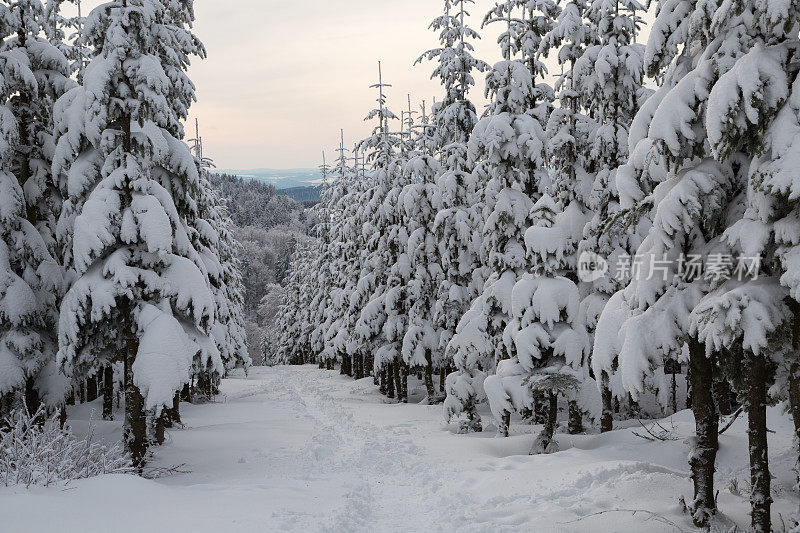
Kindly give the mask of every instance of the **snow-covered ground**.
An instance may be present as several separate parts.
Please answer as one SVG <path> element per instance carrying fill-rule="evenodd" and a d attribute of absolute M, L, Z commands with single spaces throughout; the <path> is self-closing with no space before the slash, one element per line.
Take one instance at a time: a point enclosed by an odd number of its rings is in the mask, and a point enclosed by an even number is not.
<path fill-rule="evenodd" d="M 651 442 L 634 435 L 635 427 L 601 435 L 557 435 L 562 452 L 545 456 L 527 456 L 535 427 L 514 425 L 511 438 L 495 438 L 493 427 L 481 434 L 455 435 L 442 423 L 441 406 L 386 404 L 370 378 L 357 381 L 310 367 L 253 368 L 248 378 L 225 379 L 219 403 L 181 406 L 186 429 L 170 431 L 168 442 L 157 450 L 154 464 L 167 467 L 184 464 L 187 472 L 149 481 L 135 476 L 106 476 L 73 482 L 69 486 L 43 489 L 0 488 L 0 529 L 4 532 L 171 531 L 213 532 L 226 531 L 519 531 L 554 532 L 603 531 L 658 532 L 693 530 L 689 519 L 680 512 L 679 497 L 692 495 L 684 439 L 692 434 L 692 415 L 685 410 L 662 424 L 671 430 L 673 423 L 678 440 Z M 749 523 L 746 417 L 742 417 L 721 438 L 718 466 L 719 506 L 740 527 Z M 797 494 L 792 490 L 793 468 L 789 419 L 774 408 L 769 414 L 770 459 L 773 475 L 773 521 L 778 531 L 797 506 Z M 74 407 L 69 416 L 77 432 L 85 429 L 92 404 Z M 118 439 L 122 430 L 118 422 L 99 422 L 98 430 L 106 439 Z"/>

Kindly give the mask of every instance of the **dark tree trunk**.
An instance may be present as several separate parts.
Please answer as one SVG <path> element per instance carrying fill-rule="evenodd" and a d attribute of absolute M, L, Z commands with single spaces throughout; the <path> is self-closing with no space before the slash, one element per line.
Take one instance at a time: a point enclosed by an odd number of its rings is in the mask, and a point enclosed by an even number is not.
<path fill-rule="evenodd" d="M 439 380 L 439 391 L 440 393 L 444 393 L 445 389 L 445 385 L 446 379 L 448 373 L 448 369 L 447 367 L 443 367 L 440 371 Z"/>
<path fill-rule="evenodd" d="M 712 392 L 713 376 L 713 363 L 710 357 L 706 356 L 705 347 L 693 338 L 689 342 L 692 397 L 692 409 L 694 414 L 696 427 L 696 441 L 694 450 L 690 452 L 689 464 L 691 468 L 694 487 L 694 502 L 692 506 L 693 519 L 696 526 L 707 527 L 711 516 L 716 513 L 716 504 L 714 496 L 714 482 L 715 462 L 718 445 L 718 432 L 719 416 L 715 406 Z"/>
<path fill-rule="evenodd" d="M 386 368 L 386 396 L 389 398 L 395 398 L 395 391 L 394 366 L 391 362 L 387 364 L 385 364 Z"/>
<path fill-rule="evenodd" d="M 126 314 L 128 319 L 124 326 L 125 344 L 124 365 L 125 373 L 124 377 L 125 385 L 125 415 L 123 427 L 123 442 L 131 457 L 133 466 L 141 472 L 144 466 L 148 447 L 147 426 L 147 418 L 144 406 L 144 399 L 139 389 L 135 384 L 133 378 L 133 365 L 139 349 L 139 340 L 136 336 L 132 309 L 128 309 Z M 127 134 L 130 135 L 130 120 L 122 122 L 127 125 Z"/>
<path fill-rule="evenodd" d="M 394 387 L 398 401 L 403 401 L 403 389 L 401 375 L 401 368 L 403 365 L 403 361 L 398 358 L 392 366 L 392 374 L 394 383 Z"/>
<path fill-rule="evenodd" d="M 104 420 L 113 420 L 113 410 L 114 388 L 114 374 L 112 365 L 110 363 L 103 368 L 103 411 L 102 416 Z"/>
<path fill-rule="evenodd" d="M 25 382 L 25 387 L 24 396 L 26 408 L 30 416 L 34 415 L 40 407 L 41 402 L 38 391 L 35 387 L 35 382 L 33 377 L 28 377 Z M 44 420 L 40 421 L 44 423 Z"/>
<path fill-rule="evenodd" d="M 67 420 L 67 412 L 66 405 L 62 404 L 59 409 L 59 424 L 62 429 L 65 428 Z"/>
<path fill-rule="evenodd" d="M 543 428 L 541 432 L 537 437 L 531 450 L 531 454 L 545 453 L 550 451 L 554 451 L 553 446 L 553 438 L 555 431 L 557 421 L 558 403 L 558 397 L 556 393 L 550 392 L 548 396 L 548 402 L 547 417 Z"/>
<path fill-rule="evenodd" d="M 131 379 L 125 393 L 125 422 L 123 430 L 126 447 L 131 456 L 134 467 L 141 469 L 144 465 L 148 448 L 147 439 L 147 419 L 144 407 L 144 399 L 139 389 L 133 384 Z"/>
<path fill-rule="evenodd" d="M 613 430 L 613 401 L 612 392 L 609 385 L 609 375 L 603 370 L 601 377 L 601 386 L 602 412 L 600 423 L 600 432 L 607 432 Z"/>
<path fill-rule="evenodd" d="M 377 376 L 375 376 L 379 378 L 379 390 L 382 394 L 387 395 L 388 393 L 387 374 L 387 370 L 386 365 L 382 365 L 379 372 Z"/>
<path fill-rule="evenodd" d="M 425 383 L 428 399 L 428 404 L 435 404 L 437 401 L 437 397 L 433 379 L 433 368 L 431 360 L 431 355 L 429 351 L 426 354 L 426 363 L 424 371 L 424 377 Z"/>
<path fill-rule="evenodd" d="M 720 415 L 725 416 L 732 414 L 734 409 L 732 406 L 732 393 L 729 384 L 723 379 L 715 381 L 713 391 L 716 404 Z"/>
<path fill-rule="evenodd" d="M 670 406 L 673 414 L 677 413 L 678 409 L 677 394 L 677 387 L 676 374 L 673 370 L 671 377 L 671 389 L 670 393 L 671 395 L 670 402 Z"/>
<path fill-rule="evenodd" d="M 692 390 L 693 382 L 691 374 L 692 368 L 691 362 L 687 367 L 686 380 L 687 393 L 686 400 L 686 409 L 692 409 Z"/>
<path fill-rule="evenodd" d="M 577 401 L 569 401 L 568 406 L 569 413 L 568 426 L 568 430 L 569 434 L 580 434 L 584 432 L 583 421 L 583 413 L 578 405 Z"/>
<path fill-rule="evenodd" d="M 400 362 L 400 379 L 401 393 L 399 399 L 404 403 L 408 403 L 408 382 L 409 366 L 404 362 Z"/>
<path fill-rule="evenodd" d="M 374 357 L 371 355 L 366 355 L 364 358 L 364 369 L 365 377 L 368 376 L 373 375 L 374 379 L 374 384 L 378 386 L 378 376 L 375 374 L 373 366 L 374 366 Z"/>
<path fill-rule="evenodd" d="M 180 392 L 176 392 L 173 398 L 172 405 L 170 408 L 165 407 L 164 410 L 166 414 L 165 426 L 169 428 L 181 425 L 180 408 L 180 396 L 181 396 Z"/>
<path fill-rule="evenodd" d="M 510 428 L 510 412 L 505 411 L 503 415 L 499 424 L 498 431 L 503 437 L 508 437 Z"/>
<path fill-rule="evenodd" d="M 191 400 L 191 387 L 190 383 L 186 383 L 183 387 L 180 393 L 181 401 L 190 402 Z"/>
<path fill-rule="evenodd" d="M 207 371 L 201 371 L 197 377 L 197 381 L 196 385 L 199 392 L 202 397 L 208 400 L 210 400 L 212 396 L 210 376 L 209 376 Z"/>
<path fill-rule="evenodd" d="M 91 402 L 97 399 L 98 395 L 98 391 L 97 374 L 87 377 L 86 384 L 86 396 L 87 402 Z"/>
<path fill-rule="evenodd" d="M 154 432 L 155 440 L 158 445 L 162 445 L 165 440 L 165 430 L 167 426 L 167 409 L 162 407 L 160 415 L 156 418 L 155 423 L 155 430 Z"/>
<path fill-rule="evenodd" d="M 354 359 L 355 365 L 354 371 L 354 375 L 355 379 L 361 379 L 365 377 L 364 370 L 364 358 L 362 354 L 357 354 Z"/>
<path fill-rule="evenodd" d="M 787 298 L 788 302 L 793 314 L 793 335 L 792 339 L 793 353 L 793 360 L 790 366 L 789 375 L 789 404 L 793 419 L 795 435 L 794 442 L 800 447 L 800 304 L 793 299 Z M 797 449 L 798 457 L 800 459 L 800 449 Z M 800 478 L 797 482 L 798 489 L 800 487 Z"/>
<path fill-rule="evenodd" d="M 772 500 L 770 493 L 770 475 L 768 465 L 768 454 L 766 412 L 766 364 L 764 358 L 747 351 L 748 384 L 748 437 L 750 457 L 751 497 L 751 529 L 757 533 L 769 533 L 771 527 L 770 508 Z"/>
<path fill-rule="evenodd" d="M 637 401 L 635 401 L 629 392 L 627 396 L 628 400 L 629 408 L 630 415 L 634 418 L 640 418 L 640 413 L 641 411 Z"/>

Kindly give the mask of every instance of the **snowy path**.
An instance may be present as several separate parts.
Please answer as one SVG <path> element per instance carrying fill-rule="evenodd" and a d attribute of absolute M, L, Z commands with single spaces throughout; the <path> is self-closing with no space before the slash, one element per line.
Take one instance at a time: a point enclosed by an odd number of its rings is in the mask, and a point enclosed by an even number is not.
<path fill-rule="evenodd" d="M 691 530 L 689 522 L 679 511 L 678 497 L 690 491 L 683 440 L 650 443 L 623 430 L 604 435 L 558 436 L 563 452 L 548 456 L 528 457 L 531 428 L 516 425 L 514 437 L 495 439 L 493 433 L 454 436 L 441 423 L 441 406 L 385 404 L 369 378 L 358 382 L 311 367 L 254 368 L 249 377 L 224 381 L 224 402 L 182 407 L 186 429 L 170 432 L 170 441 L 158 450 L 155 463 L 166 467 L 185 463 L 186 473 L 151 481 L 129 476 L 109 476 L 76 482 L 66 489 L 0 489 L 0 531 L 259 531 L 534 531 L 538 532 L 607 531 L 667 532 L 679 530 L 643 514 L 620 513 L 592 514 L 609 509 L 644 509 L 668 518 L 684 530 Z M 731 493 L 729 480 L 735 476 L 746 491 L 746 427 L 740 419 L 722 439 L 719 464 L 720 506 L 741 525 L 747 521 L 747 496 Z M 777 479 L 775 512 L 787 517 L 796 504 L 791 484 L 788 420 L 771 411 L 771 454 Z M 91 406 L 80 406 L 70 413 L 75 429 L 84 428 Z M 679 435 L 686 436 L 691 432 L 691 416 L 684 412 L 673 418 Z M 98 430 L 109 439 L 119 438 L 119 422 L 100 422 Z"/>

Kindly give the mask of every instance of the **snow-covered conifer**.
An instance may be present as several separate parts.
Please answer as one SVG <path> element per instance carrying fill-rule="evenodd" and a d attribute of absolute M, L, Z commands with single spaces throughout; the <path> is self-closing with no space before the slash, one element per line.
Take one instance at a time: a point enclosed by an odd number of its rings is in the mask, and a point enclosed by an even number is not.
<path fill-rule="evenodd" d="M 616 183 L 617 169 L 628 160 L 629 131 L 637 110 L 651 92 L 643 87 L 644 68 L 643 64 L 644 46 L 635 42 L 638 29 L 636 12 L 644 9 L 637 1 L 599 0 L 591 3 L 586 14 L 596 32 L 597 43 L 589 46 L 575 65 L 575 77 L 579 80 L 577 89 L 586 105 L 587 113 L 595 119 L 597 124 L 588 153 L 595 179 L 583 199 L 592 219 L 586 227 L 584 238 L 579 247 L 579 252 L 592 252 L 614 267 L 621 258 L 632 256 L 641 241 L 640 233 L 635 225 L 626 226 L 621 212 Z M 603 307 L 612 294 L 623 287 L 613 268 L 609 268 L 603 275 L 592 281 L 582 305 L 586 316 L 585 321 L 590 329 L 594 330 Z M 612 394 L 608 373 L 600 375 L 603 406 L 600 431 L 612 430 Z"/>
<path fill-rule="evenodd" d="M 64 288 L 55 237 L 55 222 L 61 199 L 51 173 L 54 144 L 52 133 L 54 102 L 75 84 L 69 77 L 69 63 L 62 53 L 43 36 L 46 29 L 45 7 L 40 0 L 15 0 L 0 7 L 0 191 L 0 313 L 0 397 L 23 388 L 28 409 L 35 413 L 42 399 L 50 408 L 59 405 L 64 399 L 65 385 L 55 366 L 57 302 Z"/>
<path fill-rule="evenodd" d="M 114 0 L 94 9 L 86 19 L 86 38 L 95 51 L 92 61 L 86 68 L 83 87 L 74 88 L 58 100 L 56 108 L 57 151 L 53 166 L 67 199 L 58 222 L 67 265 L 75 278 L 62 303 L 59 327 L 59 360 L 68 375 L 81 375 L 123 356 L 127 377 L 124 439 L 136 465 L 144 463 L 147 446 L 146 409 L 160 410 L 189 379 L 192 362 L 197 354 L 221 373 L 224 369 L 211 330 L 217 312 L 205 261 L 195 245 L 201 179 L 197 162 L 179 136 L 185 113 L 182 103 L 192 101 L 194 87 L 170 78 L 186 53 L 200 53 L 200 49 L 185 49 L 192 2 L 166 4 L 153 0 Z"/>
<path fill-rule="evenodd" d="M 630 131 L 631 160 L 616 173 L 620 204 L 633 224 L 639 216 L 652 219 L 652 226 L 638 250 L 641 259 L 634 265 L 630 285 L 607 304 L 598 323 L 593 360 L 595 374 L 619 372 L 622 385 L 635 396 L 643 392 L 645 380 L 668 359 L 683 361 L 688 353 L 697 437 L 690 459 L 694 483 L 693 514 L 696 523 L 705 526 L 716 509 L 713 476 L 717 444 L 718 413 L 712 395 L 713 366 L 721 359 L 713 348 L 707 354 L 689 317 L 703 297 L 720 285 L 718 275 L 697 273 L 695 259 L 729 256 L 734 252 L 721 233 L 743 214 L 748 164 L 743 162 L 754 155 L 753 135 L 742 135 L 767 125 L 765 121 L 747 130 L 757 113 L 776 109 L 787 91 L 773 75 L 782 72 L 762 56 L 748 68 L 754 83 L 740 82 L 734 65 L 748 58 L 750 49 L 763 46 L 761 22 L 771 20 L 770 16 L 758 17 L 752 31 L 742 32 L 743 13 L 752 13 L 754 2 L 741 11 L 725 3 L 709 8 L 692 2 L 662 1 L 643 58 L 649 74 L 662 77 L 662 85 L 640 110 Z M 738 100 L 742 94 L 758 94 L 759 98 Z M 601 330 L 601 326 L 618 326 L 619 332 Z"/>
<path fill-rule="evenodd" d="M 524 62 L 510 59 L 511 48 L 506 48 L 506 60 L 497 63 L 487 75 L 487 90 L 493 98 L 485 117 L 478 122 L 469 141 L 469 159 L 476 164 L 475 172 L 488 179 L 483 189 L 484 217 L 482 252 L 490 273 L 479 297 L 473 302 L 471 310 L 462 317 L 455 336 L 450 342 L 454 351 L 475 352 L 488 364 L 486 370 L 491 370 L 496 361 L 508 359 L 511 355 L 502 341 L 502 333 L 511 318 L 511 292 L 516 282 L 530 267 L 524 245 L 525 230 L 532 225 L 531 212 L 534 201 L 540 197 L 541 187 L 548 179 L 544 161 L 544 128 L 532 112 L 536 107 L 536 94 L 533 76 Z"/>
<path fill-rule="evenodd" d="M 408 327 L 404 334 L 401 354 L 406 365 L 424 367 L 424 377 L 429 403 L 434 403 L 438 395 L 435 390 L 433 380 L 434 371 L 440 371 L 447 366 L 440 343 L 440 331 L 434 316 L 438 289 L 444 278 L 439 255 L 438 236 L 435 231 L 434 219 L 441 206 L 441 192 L 435 180 L 441 166 L 435 158 L 436 141 L 433 128 L 428 123 L 424 114 L 423 121 L 418 127 L 414 153 L 406 165 L 405 171 L 411 182 L 403 188 L 399 200 L 403 223 L 407 226 L 409 234 L 406 253 L 411 271 L 406 287 L 406 295 L 409 319 Z"/>
<path fill-rule="evenodd" d="M 569 242 L 564 212 L 559 213 L 557 205 L 549 195 L 544 194 L 533 207 L 533 226 L 526 231 L 525 242 L 532 269 L 515 282 L 511 297 L 511 318 L 503 333 L 504 346 L 511 357 L 498 362 L 497 373 L 486 378 L 485 388 L 492 411 L 502 432 L 507 435 L 510 412 L 534 412 L 536 400 L 545 399 L 547 406 L 547 414 L 543 431 L 534 442 L 532 453 L 549 453 L 558 449 L 553 437 L 556 423 L 558 395 L 564 395 L 574 400 L 588 376 L 587 359 L 589 340 L 579 312 L 580 295 L 576 283 L 562 275 L 568 268 Z"/>

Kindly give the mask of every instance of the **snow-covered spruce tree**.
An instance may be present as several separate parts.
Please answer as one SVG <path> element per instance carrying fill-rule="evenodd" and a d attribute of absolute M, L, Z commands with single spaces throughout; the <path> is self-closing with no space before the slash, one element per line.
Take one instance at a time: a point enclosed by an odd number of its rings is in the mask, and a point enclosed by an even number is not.
<path fill-rule="evenodd" d="M 598 42 L 589 47 L 575 64 L 578 91 L 586 104 L 587 111 L 597 122 L 589 157 L 594 173 L 594 181 L 584 202 L 593 216 L 585 229 L 584 239 L 579 246 L 579 252 L 592 252 L 605 259 L 609 265 L 617 265 L 620 258 L 633 256 L 641 240 L 635 227 L 628 227 L 620 220 L 621 212 L 616 183 L 617 169 L 628 161 L 629 131 L 633 120 L 642 103 L 651 92 L 643 87 L 644 68 L 643 64 L 644 46 L 635 42 L 638 30 L 636 12 L 644 9 L 636 0 L 599 0 L 592 3 L 586 15 L 595 29 Z M 582 303 L 587 326 L 593 331 L 604 306 L 612 294 L 623 287 L 613 268 L 587 286 L 588 294 Z M 601 431 L 610 431 L 613 426 L 612 390 L 608 373 L 604 372 L 599 377 L 603 409 L 600 423 Z M 618 397 L 624 392 L 616 390 Z"/>
<path fill-rule="evenodd" d="M 286 287 L 285 298 L 280 313 L 280 329 L 282 333 L 279 349 L 280 359 L 290 364 L 301 365 L 312 361 L 308 325 L 309 299 L 310 293 L 309 289 L 312 243 L 308 241 L 298 244 L 293 255 L 286 280 Z"/>
<path fill-rule="evenodd" d="M 154 0 L 115 0 L 92 10 L 86 22 L 86 38 L 95 51 L 84 77 L 84 86 L 73 89 L 58 100 L 55 114 L 57 145 L 53 168 L 67 197 L 59 221 L 59 235 L 65 246 L 64 258 L 75 279 L 61 304 L 58 359 L 68 376 L 82 375 L 121 356 L 124 360 L 126 377 L 124 441 L 137 467 L 144 463 L 148 445 L 145 409 L 158 410 L 172 403 L 174 395 L 189 379 L 192 361 L 198 353 L 222 372 L 221 360 L 210 329 L 215 319 L 216 308 L 204 260 L 192 242 L 198 217 L 197 198 L 202 192 L 198 166 L 188 147 L 176 137 L 182 116 L 174 108 L 176 85 L 165 73 L 162 57 L 180 55 L 169 35 L 181 33 L 182 23 L 172 9 Z M 192 100 L 193 86 L 182 85 L 182 101 Z"/>
<path fill-rule="evenodd" d="M 744 257 L 757 261 L 749 265 L 760 278 L 744 282 L 734 279 L 718 286 L 702 300 L 693 312 L 692 328 L 710 351 L 723 353 L 722 363 L 735 369 L 727 373 L 731 376 L 746 376 L 745 383 L 733 383 L 746 391 L 751 483 L 751 529 L 759 532 L 771 530 L 770 508 L 771 500 L 767 442 L 766 409 L 769 385 L 777 383 L 769 392 L 772 397 L 784 398 L 786 389 L 796 428 L 800 427 L 798 369 L 799 324 L 797 251 L 798 219 L 796 196 L 796 171 L 800 155 L 797 138 L 800 131 L 800 86 L 797 63 L 800 58 L 800 8 L 796 5 L 773 5 L 755 1 L 744 2 L 735 9 L 718 8 L 711 20 L 713 34 L 725 37 L 732 50 L 726 63 L 729 67 L 711 88 L 705 125 L 712 153 L 719 160 L 742 160 L 740 180 L 747 185 L 744 215 L 726 230 L 725 239 Z"/>
<path fill-rule="evenodd" d="M 563 211 L 560 215 L 560 223 L 563 231 L 566 268 L 562 273 L 578 284 L 584 297 L 590 288 L 583 283 L 579 283 L 577 269 L 577 251 L 585 226 L 592 216 L 589 198 L 594 175 L 594 162 L 591 156 L 591 144 L 597 129 L 596 122 L 583 113 L 587 103 L 584 85 L 586 81 L 576 63 L 597 40 L 595 30 L 585 17 L 588 8 L 585 2 L 573 1 L 566 4 L 548 33 L 540 40 L 538 54 L 547 55 L 557 50 L 556 58 L 562 70 L 555 85 L 561 105 L 553 109 L 547 121 L 547 154 L 552 170 L 552 182 L 549 189 Z M 583 410 L 578 407 L 577 396 L 569 400 L 570 431 L 577 433 L 583 430 Z M 585 384 L 589 385 L 590 379 L 587 374 Z"/>
<path fill-rule="evenodd" d="M 751 19 L 753 5 L 743 5 L 744 12 L 725 3 L 717 7 L 684 2 L 662 1 L 646 48 L 644 62 L 650 75 L 662 78 L 662 86 L 642 107 L 631 131 L 632 138 L 641 138 L 632 149 L 632 159 L 616 173 L 621 207 L 637 214 L 648 212 L 653 224 L 638 251 L 642 260 L 627 289 L 613 297 L 602 313 L 594 347 L 602 336 L 605 346 L 620 346 L 618 367 L 624 387 L 636 397 L 644 389 L 644 381 L 669 359 L 684 360 L 687 351 L 697 436 L 689 460 L 695 487 L 691 508 L 696 525 L 707 525 L 716 510 L 713 485 L 719 418 L 712 393 L 714 367 L 721 357 L 716 351 L 707 352 L 690 326 L 689 316 L 703 296 L 716 286 L 717 276 L 699 275 L 690 262 L 695 255 L 708 258 L 715 254 L 731 254 L 731 247 L 721 239 L 722 232 L 744 212 L 743 193 L 747 184 L 747 170 L 753 147 L 746 142 L 720 144 L 723 123 L 737 132 L 753 108 L 762 109 L 762 100 L 775 107 L 774 86 L 763 81 L 761 65 L 751 67 L 754 83 L 745 84 L 743 105 L 727 107 L 732 94 L 737 94 L 737 73 L 727 74 L 758 43 L 759 25 L 743 22 Z M 613 349 L 595 351 L 593 361 L 595 372 L 615 373 Z M 618 337 L 615 331 L 601 331 L 601 325 L 621 327 Z M 647 134 L 633 133 L 649 122 Z"/>
<path fill-rule="evenodd" d="M 325 160 L 325 156 L 323 151 L 323 162 L 320 169 L 323 181 L 318 187 L 321 200 L 313 207 L 318 222 L 313 229 L 317 241 L 312 270 L 318 275 L 314 280 L 314 292 L 310 311 L 312 315 L 310 339 L 315 360 L 322 367 L 324 366 L 325 334 L 329 327 L 328 317 L 331 304 L 332 276 L 330 268 L 332 260 L 332 241 L 333 185 L 330 179 L 330 169 Z"/>
<path fill-rule="evenodd" d="M 507 420 L 511 412 L 534 412 L 536 400 L 544 396 L 547 408 L 544 428 L 533 444 L 531 453 L 550 453 L 559 449 L 553 438 L 555 428 L 559 394 L 573 398 L 588 377 L 587 355 L 589 347 L 589 339 L 580 316 L 580 296 L 576 283 L 562 275 L 568 268 L 570 240 L 567 234 L 571 222 L 564 212 L 559 213 L 556 202 L 545 193 L 533 207 L 533 226 L 526 231 L 525 242 L 532 269 L 515 282 L 511 298 L 511 318 L 503 333 L 504 344 L 511 357 L 498 362 L 496 374 L 485 378 L 485 389 L 493 413 L 503 431 L 507 432 Z"/>
<path fill-rule="evenodd" d="M 332 287 L 330 305 L 326 313 L 326 329 L 324 335 L 324 348 L 322 356 L 326 367 L 332 369 L 337 360 L 343 360 L 346 354 L 347 329 L 345 323 L 349 306 L 349 297 L 357 280 L 356 276 L 360 269 L 356 266 L 359 256 L 353 236 L 354 214 L 358 206 L 357 201 L 360 191 L 357 187 L 359 178 L 357 169 L 348 165 L 347 151 L 344 147 L 343 133 L 342 131 L 336 168 L 336 176 L 331 195 L 331 229 L 330 262 L 329 267 Z M 372 370 L 364 365 L 363 374 L 367 374 Z"/>
<path fill-rule="evenodd" d="M 429 28 L 439 32 L 440 47 L 428 51 L 417 60 L 438 60 L 431 78 L 439 78 L 445 90 L 445 97 L 433 107 L 431 119 L 433 148 L 439 154 L 440 169 L 435 179 L 436 189 L 428 185 L 428 191 L 440 197 L 438 209 L 432 222 L 437 245 L 435 250 L 427 250 L 430 266 L 436 257 L 442 269 L 441 281 L 432 289 L 436 292 L 432 320 L 438 334 L 437 352 L 446 364 L 453 359 L 458 369 L 446 386 L 445 416 L 447 420 L 464 413 L 469 420 L 465 429 L 480 430 L 480 420 L 473 407 L 483 397 L 482 384 L 484 374 L 478 369 L 477 360 L 459 358 L 459 352 L 445 349 L 455 333 L 459 321 L 484 282 L 479 258 L 481 217 L 478 189 L 467 158 L 467 141 L 477 121 L 475 108 L 468 98 L 469 91 L 474 84 L 473 71 L 484 72 L 489 68 L 486 63 L 474 57 L 471 41 L 479 38 L 478 32 L 466 25 L 467 7 L 471 2 L 446 0 L 443 15 L 434 19 Z M 424 119 L 420 131 L 428 132 Z"/>
<path fill-rule="evenodd" d="M 438 287 L 444 278 L 438 254 L 438 238 L 433 224 L 435 216 L 441 207 L 441 192 L 435 180 L 440 168 L 439 162 L 434 157 L 436 142 L 433 129 L 423 115 L 423 121 L 416 130 L 417 136 L 413 151 L 405 166 L 405 172 L 410 183 L 403 188 L 398 203 L 403 215 L 401 219 L 409 234 L 406 252 L 410 268 L 410 278 L 405 287 L 408 310 L 408 327 L 404 334 L 401 353 L 404 362 L 411 367 L 423 367 L 428 403 L 434 403 L 440 400 L 433 383 L 433 373 L 447 366 L 440 345 L 440 331 L 434 319 Z"/>
<path fill-rule="evenodd" d="M 55 234 L 55 222 L 61 200 L 50 171 L 54 145 L 52 134 L 54 104 L 57 98 L 76 84 L 69 79 L 69 63 L 62 53 L 42 36 L 46 25 L 45 8 L 40 0 L 17 0 L 0 6 L 0 281 L 0 412 L 6 413 L 14 391 L 24 391 L 24 399 L 30 413 L 36 412 L 42 399 L 50 409 L 63 403 L 66 384 L 59 376 L 54 362 L 57 345 L 54 333 L 57 320 L 57 301 L 63 292 L 63 274 L 59 265 Z"/>
<path fill-rule="evenodd" d="M 48 39 L 70 62 L 70 73 L 75 74 L 78 84 L 82 83 L 84 69 L 89 60 L 90 51 L 85 40 L 81 38 L 85 21 L 80 6 L 80 0 L 46 0 L 45 5 L 45 18 L 43 30 Z M 75 4 L 76 12 L 74 16 L 65 16 L 61 7 L 66 3 Z"/>
<path fill-rule="evenodd" d="M 198 200 L 198 216 L 195 223 L 197 235 L 197 248 L 204 259 L 217 309 L 212 327 L 212 331 L 225 372 L 239 366 L 246 370 L 250 365 L 251 359 L 247 348 L 244 321 L 244 289 L 238 256 L 241 246 L 235 239 L 232 232 L 233 223 L 227 213 L 223 200 L 217 191 L 212 188 L 208 180 L 207 170 L 203 169 L 201 173 L 201 193 Z M 215 383 L 221 376 L 213 374 L 216 369 L 209 361 L 197 360 L 193 370 L 196 375 L 212 373 L 202 379 L 211 384 Z"/>
<path fill-rule="evenodd" d="M 367 152 L 367 160 L 372 166 L 372 174 L 369 185 L 362 196 L 359 216 L 361 224 L 361 270 L 357 285 L 350 298 L 350 313 L 358 316 L 350 336 L 350 356 L 366 357 L 368 353 L 374 353 L 373 367 L 376 373 L 384 369 L 388 380 L 394 379 L 394 388 L 398 389 L 408 370 L 402 362 L 400 350 L 405 327 L 401 324 L 405 314 L 402 309 L 394 307 L 391 328 L 391 339 L 386 339 L 384 327 L 387 322 L 387 306 L 385 299 L 388 290 L 402 285 L 401 279 L 394 279 L 392 288 L 388 285 L 390 270 L 406 247 L 407 233 L 399 224 L 399 213 L 397 201 L 403 182 L 402 160 L 395 149 L 400 143 L 399 137 L 389 131 L 389 120 L 396 119 L 395 115 L 387 109 L 384 88 L 388 86 L 379 76 L 377 87 L 379 106 L 368 114 L 367 120 L 378 117 L 378 124 L 371 135 L 360 144 Z M 403 299 L 391 301 L 389 305 L 400 304 Z"/>
<path fill-rule="evenodd" d="M 490 360 L 490 364 L 512 357 L 502 339 L 503 331 L 511 319 L 511 293 L 515 283 L 531 267 L 524 246 L 524 232 L 532 224 L 531 213 L 534 201 L 540 197 L 540 186 L 548 180 L 544 160 L 544 128 L 532 111 L 537 105 L 533 76 L 523 60 L 510 60 L 511 49 L 506 49 L 506 59 L 496 64 L 487 76 L 487 91 L 493 97 L 487 115 L 478 122 L 469 141 L 468 148 L 469 159 L 477 165 L 475 171 L 488 178 L 483 191 L 485 206 L 482 251 L 490 273 L 480 296 L 473 301 L 470 311 L 461 318 L 454 341 L 457 350 L 472 350 Z M 507 433 L 507 417 L 501 424 L 501 432 Z"/>
<path fill-rule="evenodd" d="M 357 290 L 366 255 L 363 225 L 366 206 L 361 202 L 369 192 L 371 178 L 360 174 L 356 161 L 352 170 L 348 169 L 343 150 L 339 160 L 339 176 L 347 176 L 343 183 L 345 187 L 339 202 L 340 219 L 336 226 L 337 242 L 337 260 L 332 268 L 337 274 L 337 291 L 334 295 L 334 317 L 326 335 L 333 348 L 333 360 L 342 363 L 341 372 L 346 373 L 347 365 L 351 359 L 350 353 L 359 347 L 354 334 L 355 325 L 360 315 L 360 310 L 357 306 L 361 296 Z M 360 353 L 366 372 L 371 371 L 372 353 Z M 357 144 L 354 148 L 354 156 L 360 152 Z"/>

